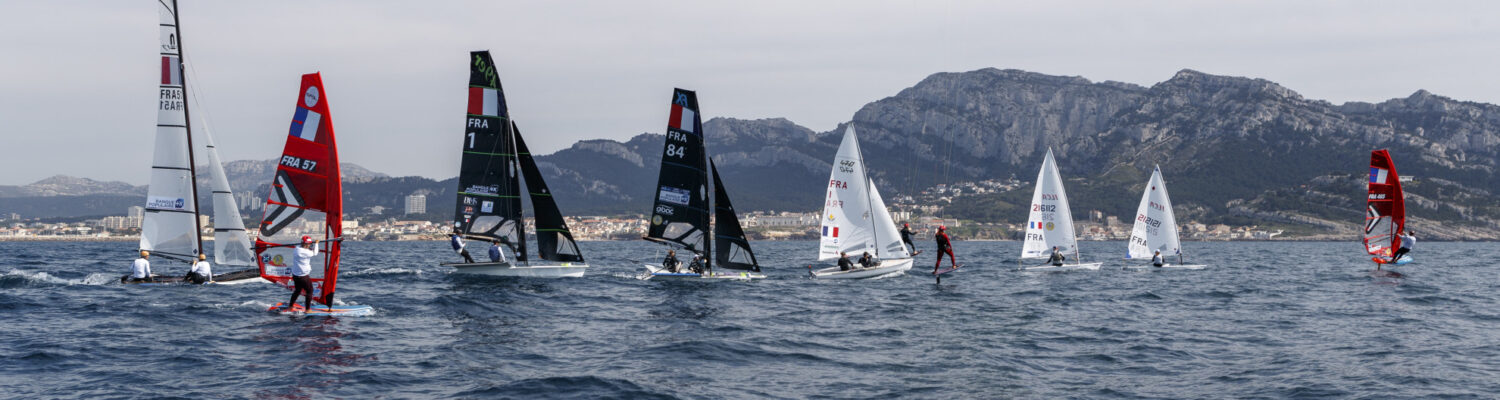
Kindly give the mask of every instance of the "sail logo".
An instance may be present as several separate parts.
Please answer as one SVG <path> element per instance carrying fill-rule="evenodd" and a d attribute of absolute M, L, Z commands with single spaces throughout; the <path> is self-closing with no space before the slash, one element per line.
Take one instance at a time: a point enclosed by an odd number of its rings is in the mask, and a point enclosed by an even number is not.
<path fill-rule="evenodd" d="M 1056 194 L 1050 194 L 1045 193 L 1041 194 L 1041 199 L 1044 200 L 1048 200 L 1055 201 L 1059 200 L 1059 196 Z"/>
<path fill-rule="evenodd" d="M 309 86 L 305 92 L 303 102 L 305 107 L 311 108 L 316 106 L 320 99 L 320 92 L 317 86 Z"/>
<path fill-rule="evenodd" d="M 302 107 L 297 107 L 289 129 L 289 136 L 310 141 L 316 141 L 319 126 L 321 118 L 321 114 Z M 314 96 L 314 102 L 316 102 L 316 96 L 314 90 L 309 90 L 310 96 Z"/>
<path fill-rule="evenodd" d="M 498 86 L 498 81 L 494 67 L 485 61 L 484 57 L 479 54 L 474 54 L 474 63 L 475 71 L 479 73 L 490 86 Z"/>
<path fill-rule="evenodd" d="M 1150 201 L 1149 204 L 1150 207 L 1159 211 L 1165 211 L 1165 207 L 1162 205 L 1153 201 Z"/>
<path fill-rule="evenodd" d="M 1055 227 L 1054 223 L 1052 222 L 1046 222 L 1045 225 L 1045 230 L 1048 231 L 1053 231 Z"/>
<path fill-rule="evenodd" d="M 179 210 L 185 210 L 186 203 L 184 198 L 158 197 L 149 197 L 145 208 L 156 209 Z"/>
<path fill-rule="evenodd" d="M 497 185 L 491 185 L 487 186 L 479 185 L 470 185 L 466 190 L 462 191 L 469 194 L 490 195 L 498 195 L 499 190 Z"/>
<path fill-rule="evenodd" d="M 176 56 L 162 56 L 161 61 L 161 85 L 182 85 L 182 78 L 180 58 Z"/>
<path fill-rule="evenodd" d="M 1388 184 L 1389 170 L 1387 169 L 1375 167 L 1370 167 L 1370 178 L 1369 183 L 1374 184 Z"/>
<path fill-rule="evenodd" d="M 674 187 L 662 186 L 659 190 L 658 200 L 662 202 L 676 204 L 685 206 L 689 205 L 691 194 L 689 190 Z"/>
<path fill-rule="evenodd" d="M 839 238 L 839 228 L 835 226 L 836 227 L 822 226 L 822 236 L 830 238 Z"/>
<path fill-rule="evenodd" d="M 669 128 L 676 129 L 690 133 L 695 133 L 696 111 L 685 107 L 685 96 L 679 94 L 681 104 L 673 104 L 669 118 Z"/>
<path fill-rule="evenodd" d="M 480 211 L 484 213 L 492 213 L 494 208 L 494 202 L 490 201 L 483 201 L 481 205 Z"/>
<path fill-rule="evenodd" d="M 469 87 L 467 113 L 473 115 L 496 117 L 503 116 L 501 104 L 503 104 L 503 95 L 500 90 L 480 87 Z"/>

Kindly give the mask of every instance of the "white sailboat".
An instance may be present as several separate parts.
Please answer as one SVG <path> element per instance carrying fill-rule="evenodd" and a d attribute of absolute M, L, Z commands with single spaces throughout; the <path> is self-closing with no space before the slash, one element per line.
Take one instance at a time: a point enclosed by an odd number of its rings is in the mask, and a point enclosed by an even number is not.
<path fill-rule="evenodd" d="M 912 268 L 914 261 L 901 241 L 898 231 L 874 183 L 869 177 L 854 128 L 848 126 L 832 167 L 822 217 L 822 233 L 818 257 L 819 262 L 837 261 L 843 251 L 853 260 L 868 252 L 879 260 L 879 265 L 867 268 L 856 267 L 848 270 L 836 266 L 810 271 L 814 279 L 856 279 L 880 277 L 902 273 Z"/>
<path fill-rule="evenodd" d="M 256 282 L 270 282 L 261 278 L 254 254 L 251 249 L 251 242 L 244 226 L 237 202 L 234 198 L 211 134 L 205 129 L 204 134 L 209 164 L 213 205 L 214 245 L 214 257 L 216 266 L 241 268 L 240 270 L 215 275 L 213 282 L 217 284 L 236 284 Z"/>
<path fill-rule="evenodd" d="M 1049 258 L 1055 246 L 1062 254 L 1072 253 L 1071 264 L 1055 265 L 1048 264 L 1022 267 L 1024 271 L 1098 270 L 1103 262 L 1081 263 L 1081 255 L 1077 245 L 1072 217 L 1064 187 L 1051 150 L 1049 148 L 1038 176 L 1027 225 L 1021 258 Z"/>
<path fill-rule="evenodd" d="M 1179 239 L 1179 234 L 1172 206 L 1159 166 L 1154 169 L 1141 198 L 1131 236 L 1127 246 L 1127 259 L 1142 259 L 1149 260 L 1159 251 L 1164 258 L 1176 255 L 1178 264 L 1164 263 L 1160 268 L 1149 265 L 1132 265 L 1125 268 L 1199 269 L 1207 268 L 1204 264 L 1185 264 Z"/>

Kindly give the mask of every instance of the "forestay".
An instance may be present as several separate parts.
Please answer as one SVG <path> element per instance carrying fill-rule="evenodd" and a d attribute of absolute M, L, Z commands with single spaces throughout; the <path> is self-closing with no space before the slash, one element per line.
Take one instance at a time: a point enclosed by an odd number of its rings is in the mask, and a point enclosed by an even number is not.
<path fill-rule="evenodd" d="M 1028 220 L 1022 254 L 1022 258 L 1040 258 L 1049 256 L 1054 246 L 1064 253 L 1076 253 L 1077 248 L 1072 218 L 1063 184 L 1051 149 L 1049 149 L 1039 173 Z"/>
<path fill-rule="evenodd" d="M 195 166 L 192 149 L 185 81 L 182 69 L 181 51 L 175 1 L 170 3 L 159 1 L 160 47 L 160 78 L 157 125 L 150 181 L 144 212 L 139 247 L 159 255 L 187 261 L 201 253 L 202 246 L 199 229 Z"/>
<path fill-rule="evenodd" d="M 1164 256 L 1181 254 L 1179 236 L 1171 202 L 1158 165 L 1154 171 L 1143 192 L 1128 247 L 1127 258 L 1152 258 L 1158 250 Z"/>
<path fill-rule="evenodd" d="M 1404 197 L 1398 174 L 1386 149 L 1372 151 L 1370 164 L 1365 227 L 1363 240 L 1368 253 L 1376 256 L 1391 257 L 1395 249 L 1400 248 L 1400 235 L 1404 230 L 1406 215 L 1404 207 Z"/>
<path fill-rule="evenodd" d="M 296 247 L 304 235 L 320 240 L 340 238 L 342 233 L 342 198 L 340 169 L 328 100 L 319 73 L 303 75 L 288 136 L 274 175 L 255 247 L 262 278 L 288 287 L 290 280 L 288 268 L 294 260 Z M 331 304 L 336 285 L 341 245 L 337 240 L 321 243 L 320 253 L 312 259 L 313 298 L 321 304 Z"/>

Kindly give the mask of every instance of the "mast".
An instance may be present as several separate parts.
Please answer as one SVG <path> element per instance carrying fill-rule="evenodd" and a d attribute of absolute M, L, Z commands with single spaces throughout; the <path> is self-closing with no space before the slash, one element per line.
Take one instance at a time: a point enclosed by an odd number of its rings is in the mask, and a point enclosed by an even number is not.
<path fill-rule="evenodd" d="M 187 74 L 183 73 L 181 78 L 182 82 L 184 99 L 183 108 L 185 122 L 184 124 L 187 134 L 189 174 L 192 183 L 192 200 L 194 207 L 194 236 L 197 246 L 195 256 L 202 253 L 203 248 L 202 241 L 201 210 L 199 206 L 196 173 L 196 163 L 194 157 L 194 149 L 192 140 L 191 119 L 190 108 L 186 99 L 188 95 L 187 86 Z M 176 36 L 177 40 L 178 64 L 177 68 L 182 72 L 185 57 L 185 53 L 181 34 L 179 13 L 176 0 L 172 0 L 172 9 L 174 28 L 177 32 Z M 191 262 L 196 262 L 196 259 Z"/>

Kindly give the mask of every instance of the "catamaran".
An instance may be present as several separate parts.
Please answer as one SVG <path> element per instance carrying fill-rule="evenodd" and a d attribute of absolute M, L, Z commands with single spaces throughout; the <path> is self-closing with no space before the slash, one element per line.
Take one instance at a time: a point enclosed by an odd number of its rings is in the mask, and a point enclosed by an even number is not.
<path fill-rule="evenodd" d="M 471 51 L 466 130 L 463 141 L 454 228 L 466 237 L 481 242 L 496 242 L 509 246 L 516 259 L 468 263 L 443 263 L 439 265 L 456 268 L 456 272 L 487 275 L 538 277 L 582 277 L 588 267 L 515 123 L 510 117 L 502 88 L 489 51 Z M 534 210 L 536 239 L 540 261 L 528 260 L 521 197 L 523 179 Z"/>
<path fill-rule="evenodd" d="M 1083 263 L 1074 232 L 1074 225 L 1064 187 L 1052 152 L 1049 148 L 1038 176 L 1027 225 L 1021 258 L 1048 258 L 1052 253 L 1055 246 L 1060 253 L 1073 253 L 1072 263 L 1058 266 L 1049 264 L 1021 267 L 1025 271 L 1098 270 L 1103 262 Z"/>
<path fill-rule="evenodd" d="M 687 262 L 675 272 L 658 264 L 646 263 L 642 279 L 710 279 L 747 280 L 764 278 L 739 222 L 726 190 L 713 163 L 706 150 L 698 102 L 694 91 L 674 89 L 655 200 L 647 236 L 642 239 L 685 250 L 700 256 L 701 272 L 692 271 Z M 715 271 L 714 265 L 733 272 Z M 712 199 L 708 196 L 710 187 L 713 194 Z"/>
<path fill-rule="evenodd" d="M 839 260 L 841 251 L 856 259 L 867 252 L 879 260 L 877 265 L 870 267 L 857 267 L 846 270 L 836 266 L 810 271 L 814 279 L 861 279 L 897 275 L 912 268 L 914 261 L 900 238 L 898 231 L 873 180 L 869 176 L 853 125 L 847 127 L 832 167 L 822 217 L 822 233 L 818 256 L 820 262 Z"/>
<path fill-rule="evenodd" d="M 160 78 L 157 129 L 150 184 L 143 216 L 140 249 L 160 258 L 182 262 L 192 265 L 203 251 L 196 180 L 196 166 L 189 110 L 187 78 L 183 73 L 183 49 L 179 30 L 176 2 L 161 1 L 159 10 L 161 73 Z M 213 186 L 215 238 L 215 261 L 222 266 L 241 266 L 246 270 L 216 275 L 213 283 L 230 284 L 261 281 L 255 269 L 249 268 L 253 261 L 243 223 L 225 177 L 211 137 L 205 131 Z M 183 276 L 155 276 L 151 283 L 184 283 Z"/>
<path fill-rule="evenodd" d="M 1127 247 L 1127 259 L 1145 259 L 1149 260 L 1159 252 L 1165 258 L 1174 255 L 1179 259 L 1177 264 L 1165 263 L 1159 268 L 1170 269 L 1204 269 L 1206 265 L 1185 263 L 1179 239 L 1179 234 L 1171 202 L 1159 166 L 1156 166 L 1145 188 L 1138 208 L 1137 215 Z M 1125 268 L 1144 268 L 1149 266 L 1141 265 L 1132 265 Z"/>
<path fill-rule="evenodd" d="M 1406 216 L 1403 191 L 1397 171 L 1387 149 L 1372 151 L 1370 165 L 1365 226 L 1363 240 L 1368 253 L 1375 256 L 1371 260 L 1377 264 L 1377 271 L 1382 265 L 1390 264 L 1394 251 L 1400 248 L 1401 240 L 1400 236 L 1404 231 Z M 1397 265 L 1402 265 L 1413 261 L 1408 253 L 1393 263 Z"/>
<path fill-rule="evenodd" d="M 291 279 L 289 268 L 295 261 L 297 247 L 305 241 L 317 241 L 319 251 L 311 260 L 312 300 L 321 305 L 304 310 L 301 304 L 276 303 L 269 311 L 285 313 L 304 312 L 309 315 L 341 315 L 356 316 L 373 314 L 373 307 L 357 305 L 334 305 L 334 295 L 338 277 L 342 236 L 342 197 L 340 168 L 334 131 L 327 96 L 319 73 L 302 75 L 299 95 L 284 148 L 273 176 L 255 246 L 260 276 L 265 279 L 289 287 Z"/>

